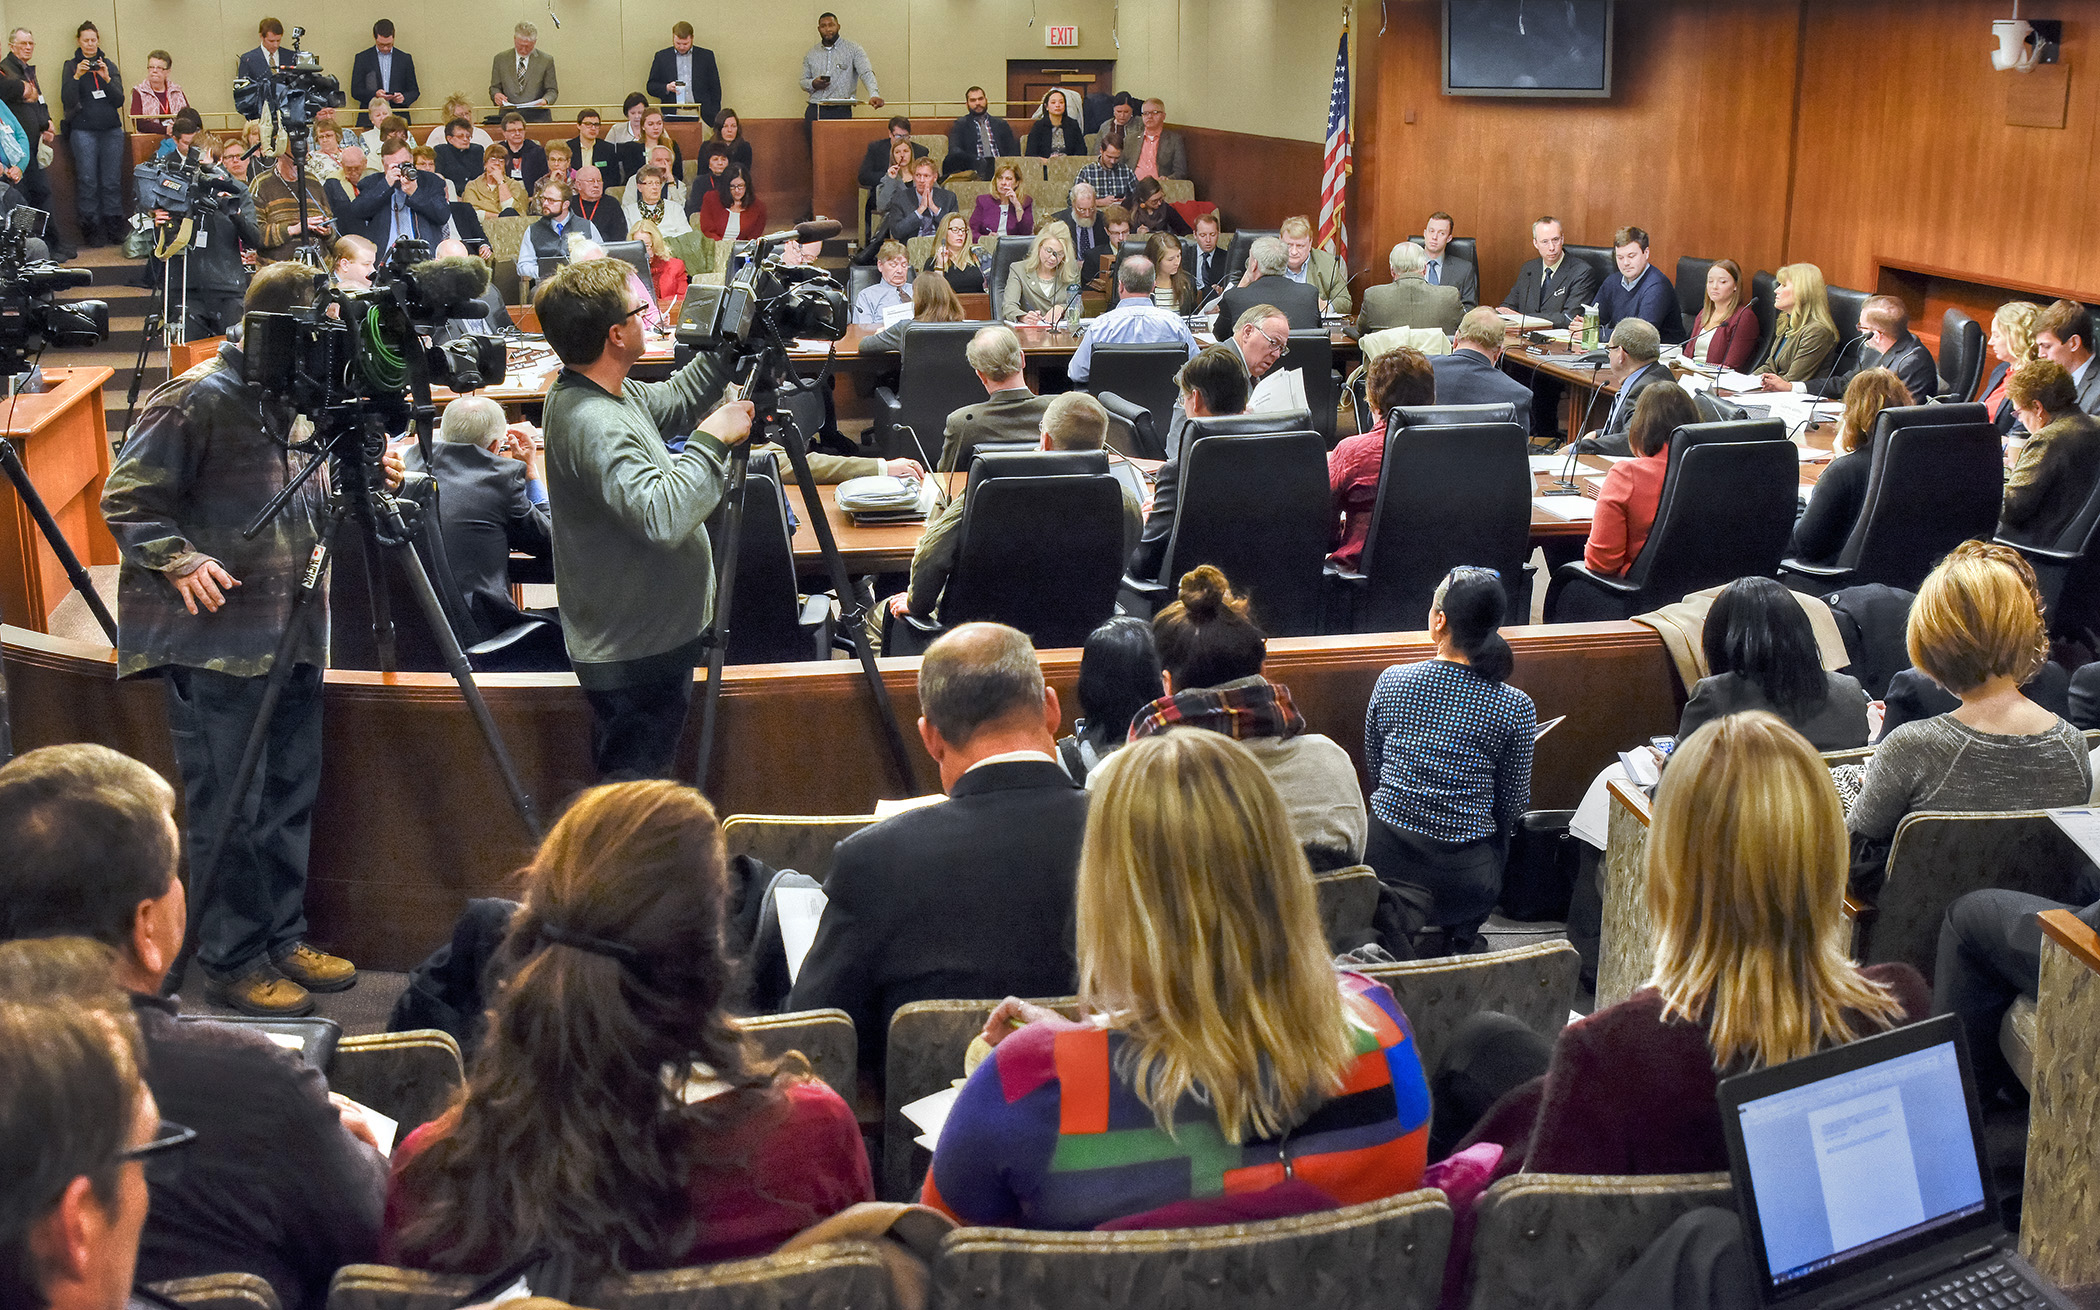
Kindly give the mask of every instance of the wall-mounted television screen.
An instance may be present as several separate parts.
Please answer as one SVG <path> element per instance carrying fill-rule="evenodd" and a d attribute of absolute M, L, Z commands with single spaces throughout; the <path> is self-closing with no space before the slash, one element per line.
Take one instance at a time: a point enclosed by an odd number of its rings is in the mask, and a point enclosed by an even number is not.
<path fill-rule="evenodd" d="M 1612 0 L 1444 0 L 1442 91 L 1448 95 L 1523 97 L 1608 98 L 1611 92 Z"/>

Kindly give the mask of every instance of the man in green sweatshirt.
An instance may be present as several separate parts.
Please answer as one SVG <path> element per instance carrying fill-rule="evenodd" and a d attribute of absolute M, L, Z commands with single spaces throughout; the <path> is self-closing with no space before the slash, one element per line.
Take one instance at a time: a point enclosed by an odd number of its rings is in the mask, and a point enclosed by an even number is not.
<path fill-rule="evenodd" d="M 623 261 L 596 259 L 572 263 L 542 285 L 535 299 L 543 332 L 564 366 L 544 405 L 546 488 L 553 517 L 553 555 L 566 646 L 593 713 L 592 756 L 602 779 L 670 776 L 713 603 L 713 562 L 706 527 L 726 488 L 730 447 L 747 440 L 754 415 L 749 401 L 720 402 L 728 378 L 716 360 L 703 353 L 662 384 L 633 381 L 627 376 L 645 351 L 643 331 Z M 683 450 L 673 454 L 662 436 L 663 431 L 693 432 Z"/>

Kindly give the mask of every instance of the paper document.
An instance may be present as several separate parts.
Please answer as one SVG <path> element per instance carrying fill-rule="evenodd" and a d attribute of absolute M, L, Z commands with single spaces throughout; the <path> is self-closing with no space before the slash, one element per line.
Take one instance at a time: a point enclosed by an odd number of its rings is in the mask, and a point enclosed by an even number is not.
<path fill-rule="evenodd" d="M 1563 454 L 1534 454 L 1527 457 L 1530 469 L 1533 473 L 1556 473 L 1568 463 L 1567 457 Z"/>
<path fill-rule="evenodd" d="M 944 793 L 937 792 L 925 795 L 899 799 L 879 799 L 874 806 L 873 813 L 877 819 L 885 819 L 904 812 L 940 802 L 948 798 Z"/>
<path fill-rule="evenodd" d="M 1302 371 L 1298 369 L 1270 371 L 1254 389 L 1244 412 L 1249 414 L 1283 412 L 1309 408 Z"/>
<path fill-rule="evenodd" d="M 934 1150 L 946 1120 L 958 1097 L 963 1083 L 958 1079 L 954 1085 L 902 1106 L 901 1113 L 922 1133 L 914 1140 L 929 1151 Z"/>
<path fill-rule="evenodd" d="M 775 901 L 786 960 L 791 982 L 799 976 L 799 971 L 813 943 L 827 901 L 822 889 L 783 886 L 775 888 Z"/>
<path fill-rule="evenodd" d="M 899 322 L 912 320 L 914 311 L 913 307 L 909 302 L 885 307 L 881 312 L 881 327 L 886 328 L 892 326 Z"/>
<path fill-rule="evenodd" d="M 1511 310 L 1497 309 L 1498 314 L 1506 321 L 1525 331 L 1533 331 L 1552 328 L 1554 326 L 1550 320 L 1538 317 L 1523 315 Z"/>
<path fill-rule="evenodd" d="M 1723 369 L 1719 375 L 1718 386 L 1724 392 L 1737 393 L 1763 391 L 1761 375 L 1741 373 L 1733 370 Z"/>
<path fill-rule="evenodd" d="M 377 1148 L 382 1156 L 390 1158 L 392 1149 L 396 1141 L 399 1127 L 398 1121 L 368 1106 L 363 1107 L 366 1120 L 373 1132 Z"/>
<path fill-rule="evenodd" d="M 1802 443 L 1797 449 L 1799 462 L 1804 464 L 1826 462 L 1833 458 L 1833 452 L 1829 450 L 1819 450 Z"/>
<path fill-rule="evenodd" d="M 1535 729 L 1534 739 L 1535 743 L 1555 727 L 1564 721 L 1567 716 L 1562 715 L 1538 724 Z"/>
<path fill-rule="evenodd" d="M 1595 501 L 1578 494 L 1556 494 L 1533 497 L 1533 505 L 1548 514 L 1567 522 L 1588 522 L 1594 517 Z"/>
<path fill-rule="evenodd" d="M 1630 781 L 1643 788 L 1651 788 L 1659 784 L 1660 766 L 1653 748 L 1640 747 L 1628 752 L 1620 752 L 1618 758 Z"/>
<path fill-rule="evenodd" d="M 2049 817 L 2081 850 L 2090 859 L 2100 865 L 2100 809 L 2079 807 L 2047 810 Z"/>

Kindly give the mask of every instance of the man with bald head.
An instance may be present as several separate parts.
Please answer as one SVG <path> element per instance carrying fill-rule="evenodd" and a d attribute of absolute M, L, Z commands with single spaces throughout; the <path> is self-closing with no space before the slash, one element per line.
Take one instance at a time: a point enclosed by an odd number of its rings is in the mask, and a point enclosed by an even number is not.
<path fill-rule="evenodd" d="M 586 165 L 571 172 L 575 193 L 572 199 L 572 211 L 589 222 L 605 243 L 627 240 L 627 224 L 623 209 L 619 201 L 606 195 L 604 173 L 596 166 Z"/>
<path fill-rule="evenodd" d="M 1071 995 L 1077 983 L 1072 921 L 1076 868 L 1086 820 L 1087 795 L 1064 771 L 1054 752 L 1062 712 L 1026 634 L 1002 624 L 962 624 L 930 645 L 919 670 L 919 734 L 941 777 L 948 800 L 906 811 L 842 840 L 823 888 L 827 901 L 818 931 L 788 1000 L 790 1010 L 837 1006 L 853 1017 L 863 1068 L 880 1070 L 891 1013 L 916 1000 Z"/>
<path fill-rule="evenodd" d="M 428 465 L 413 442 L 403 454 L 408 471 L 428 474 L 439 488 L 440 529 L 455 584 L 484 640 L 526 620 L 509 591 L 509 558 L 516 551 L 551 563 L 551 525 L 537 431 L 528 423 L 510 424 L 501 405 L 485 396 L 469 395 L 453 399 L 444 409 L 438 441 L 433 443 Z"/>

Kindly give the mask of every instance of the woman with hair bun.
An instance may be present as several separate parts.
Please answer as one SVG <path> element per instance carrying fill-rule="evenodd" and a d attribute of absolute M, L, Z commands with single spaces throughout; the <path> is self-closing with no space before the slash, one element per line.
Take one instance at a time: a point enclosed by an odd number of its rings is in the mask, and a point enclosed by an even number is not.
<path fill-rule="evenodd" d="M 733 972 L 721 946 L 726 876 L 722 834 L 709 801 L 690 787 L 654 780 L 600 786 L 583 793 L 551 831 L 523 875 L 526 895 L 491 966 L 494 999 L 488 1031 L 472 1062 L 464 1095 L 444 1116 L 413 1133 L 395 1152 L 381 1249 L 386 1262 L 445 1272 L 490 1274 L 532 1259 L 570 1261 L 581 1279 L 767 1254 L 801 1229 L 874 1195 L 869 1167 L 852 1110 L 796 1056 L 764 1061 L 732 1024 L 722 1004 Z"/>
<path fill-rule="evenodd" d="M 1200 565 L 1179 580 L 1179 598 L 1154 617 L 1152 625 L 1167 694 L 1140 710 L 1130 726 L 1132 742 L 1180 726 L 1208 729 L 1236 739 L 1256 757 L 1283 798 L 1293 832 L 1315 870 L 1325 871 L 1359 864 L 1365 847 L 1367 814 L 1355 769 L 1345 750 L 1323 734 L 1309 732 L 1286 687 L 1263 677 L 1267 639 L 1223 573 L 1212 565 Z"/>
<path fill-rule="evenodd" d="M 1451 952 L 1475 949 L 1480 927 L 1497 902 L 1510 833 L 1529 803 L 1536 710 L 1528 695 L 1505 684 L 1514 655 L 1499 631 L 1507 601 L 1499 574 L 1490 569 L 1460 565 L 1437 586 L 1427 626 L 1438 651 L 1435 659 L 1388 668 L 1380 675 L 1369 703 L 1364 733 L 1364 770 L 1374 781 L 1366 861 L 1412 910 L 1409 935 L 1425 926 L 1440 929 Z"/>

